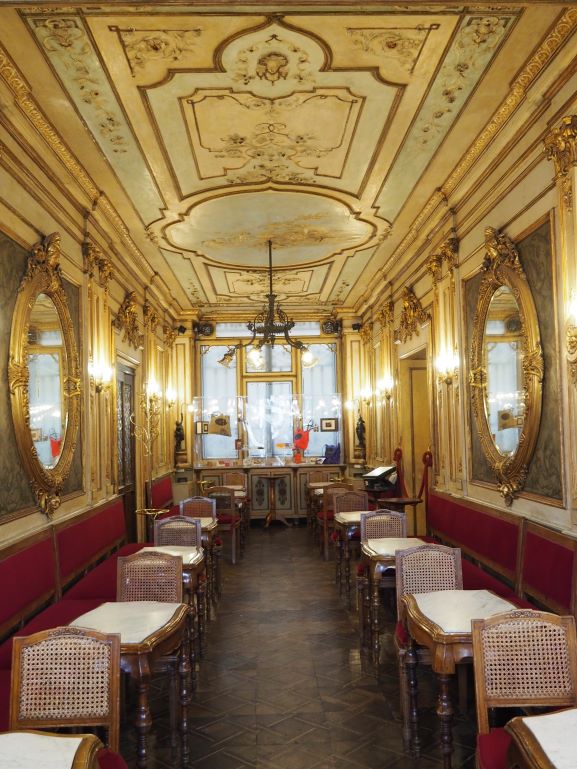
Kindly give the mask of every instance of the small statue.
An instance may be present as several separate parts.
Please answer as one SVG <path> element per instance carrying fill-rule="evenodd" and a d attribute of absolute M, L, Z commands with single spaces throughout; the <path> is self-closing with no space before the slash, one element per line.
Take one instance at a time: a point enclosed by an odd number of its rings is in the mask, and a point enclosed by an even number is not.
<path fill-rule="evenodd" d="M 358 442 L 358 444 L 363 450 L 365 447 L 365 435 L 366 429 L 364 420 L 361 414 L 359 413 L 355 429 Z"/>
<path fill-rule="evenodd" d="M 181 413 L 180 417 L 180 421 L 176 421 L 175 426 L 174 436 L 175 446 L 175 452 L 178 452 L 182 450 L 182 443 L 184 440 L 185 436 L 183 424 L 183 414 Z"/>

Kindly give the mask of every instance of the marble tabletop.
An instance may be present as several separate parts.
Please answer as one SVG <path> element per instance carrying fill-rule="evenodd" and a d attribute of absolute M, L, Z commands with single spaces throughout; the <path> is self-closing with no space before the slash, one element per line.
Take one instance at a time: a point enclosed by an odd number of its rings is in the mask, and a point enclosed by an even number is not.
<path fill-rule="evenodd" d="M 369 556 L 394 557 L 396 551 L 401 550 L 405 550 L 425 544 L 424 540 L 416 537 L 387 537 L 370 539 L 362 544 L 362 552 Z"/>
<path fill-rule="evenodd" d="M 467 634 L 471 632 L 471 619 L 485 619 L 499 613 L 510 611 L 516 608 L 512 603 L 498 596 L 487 590 L 444 590 L 426 593 L 414 594 L 414 599 L 420 612 L 441 629 L 445 633 Z"/>
<path fill-rule="evenodd" d="M 157 546 L 145 547 L 139 552 L 157 552 L 175 556 L 181 556 L 184 566 L 198 565 L 204 558 L 204 552 L 202 548 L 194 547 L 170 545 L 171 546 Z"/>
<path fill-rule="evenodd" d="M 210 517 L 201 517 L 197 519 L 201 521 L 201 527 L 202 531 L 211 531 L 217 528 L 218 524 L 217 520 Z"/>
<path fill-rule="evenodd" d="M 574 769 L 577 765 L 577 745 L 575 739 L 575 733 L 577 729 L 577 708 L 573 708 L 543 715 L 524 717 L 515 720 L 521 721 L 532 733 L 553 766 L 557 769 Z"/>
<path fill-rule="evenodd" d="M 75 756 L 83 738 L 80 736 L 39 734 L 27 732 L 8 732 L 0 735 L 0 766 L 4 769 L 36 769 L 40 766 L 44 769 L 71 769 Z"/>
<path fill-rule="evenodd" d="M 109 634 L 119 634 L 121 638 L 121 644 L 141 644 L 150 636 L 165 626 L 182 604 L 152 601 L 126 601 L 124 602 L 107 602 L 79 617 L 70 624 L 74 626 L 87 628 Z"/>

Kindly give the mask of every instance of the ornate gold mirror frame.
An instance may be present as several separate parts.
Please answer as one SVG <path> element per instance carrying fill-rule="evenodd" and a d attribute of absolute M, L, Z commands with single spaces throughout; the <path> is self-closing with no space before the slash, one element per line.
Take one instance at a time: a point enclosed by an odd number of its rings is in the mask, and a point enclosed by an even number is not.
<path fill-rule="evenodd" d="M 79 359 L 74 336 L 72 321 L 62 283 L 59 263 L 60 255 L 60 237 L 58 233 L 53 233 L 34 246 L 30 255 L 26 273 L 19 287 L 12 323 L 10 344 L 9 385 L 16 442 L 23 466 L 29 476 L 31 485 L 40 508 L 49 518 L 60 504 L 60 493 L 70 471 L 77 439 L 80 416 L 80 386 Z M 66 426 L 58 460 L 53 467 L 47 468 L 40 461 L 33 439 L 30 420 L 29 376 L 29 338 L 31 314 L 35 303 L 40 294 L 47 295 L 55 307 L 61 329 L 63 350 L 62 397 L 63 418 Z"/>
<path fill-rule="evenodd" d="M 500 492 L 508 506 L 523 488 L 539 432 L 542 403 L 542 386 L 544 371 L 543 356 L 536 310 L 531 291 L 515 246 L 507 236 L 490 227 L 485 230 L 486 255 L 482 267 L 485 276 L 481 283 L 473 325 L 470 356 L 470 390 L 475 423 L 483 451 L 498 479 Z M 511 453 L 503 453 L 498 449 L 490 429 L 486 409 L 488 374 L 485 356 L 485 333 L 490 304 L 496 291 L 503 286 L 509 287 L 519 310 L 520 325 L 521 399 L 524 406 L 524 416 L 516 450 Z"/>

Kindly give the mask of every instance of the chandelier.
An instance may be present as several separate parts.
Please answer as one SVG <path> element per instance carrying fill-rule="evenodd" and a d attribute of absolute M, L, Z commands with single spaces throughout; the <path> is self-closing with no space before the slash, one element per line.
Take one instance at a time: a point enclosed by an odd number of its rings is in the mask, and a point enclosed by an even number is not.
<path fill-rule="evenodd" d="M 224 356 L 218 362 L 228 368 L 234 359 L 237 350 L 244 348 L 251 347 L 247 356 L 254 367 L 258 369 L 264 367 L 264 359 L 262 348 L 266 345 L 274 346 L 278 336 L 281 340 L 280 344 L 289 346 L 301 351 L 301 362 L 304 367 L 312 367 L 319 361 L 302 341 L 291 338 L 290 333 L 296 323 L 281 309 L 273 290 L 272 253 L 272 241 L 268 240 L 268 273 L 269 291 L 266 295 L 267 303 L 261 312 L 251 321 L 246 324 L 253 337 L 246 343 L 238 342 L 235 346 L 230 346 Z"/>

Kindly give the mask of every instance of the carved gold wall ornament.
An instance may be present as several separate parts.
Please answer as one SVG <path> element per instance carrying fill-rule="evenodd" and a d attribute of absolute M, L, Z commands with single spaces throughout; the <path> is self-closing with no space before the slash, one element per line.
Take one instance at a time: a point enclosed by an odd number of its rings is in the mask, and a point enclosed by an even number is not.
<path fill-rule="evenodd" d="M 32 248 L 26 273 L 19 287 L 12 323 L 8 379 L 16 441 L 21 460 L 40 508 L 49 518 L 58 507 L 62 489 L 70 471 L 76 445 L 80 420 L 80 400 L 81 392 L 79 359 L 72 322 L 62 282 L 60 268 L 60 235 L 54 232 Z M 44 344 L 44 357 L 57 361 L 54 390 L 54 418 L 62 428 L 62 432 L 43 435 L 44 427 L 38 427 L 36 410 L 31 414 L 30 367 L 43 353 Z M 38 340 L 37 315 L 55 339 L 48 344 Z M 40 379 L 35 368 L 34 391 L 46 389 L 50 380 Z M 50 461 L 40 460 L 39 451 L 41 447 L 49 448 Z M 35 312 L 34 328 L 31 321 Z"/>
<path fill-rule="evenodd" d="M 507 236 L 488 226 L 485 232 L 486 253 L 482 268 L 485 274 L 480 286 L 471 339 L 469 385 L 471 402 L 475 425 L 482 449 L 498 480 L 499 489 L 507 505 L 522 491 L 539 432 L 542 403 L 542 385 L 544 374 L 544 364 L 537 315 L 531 291 L 516 248 Z M 503 345 L 510 349 L 511 370 L 516 371 L 517 384 L 515 392 L 504 393 L 513 405 L 499 406 L 498 390 L 506 386 L 491 379 L 490 354 L 499 342 L 499 334 Z M 516 438 L 507 449 L 499 446 L 500 435 L 508 431 L 514 431 L 507 437 Z M 515 308 L 515 323 L 510 322 L 510 306 Z M 491 415 L 498 420 L 490 424 Z"/>
<path fill-rule="evenodd" d="M 134 291 L 130 291 L 126 295 L 112 324 L 118 331 L 123 331 L 123 335 L 122 339 L 136 349 L 142 349 L 144 344 L 144 335 L 140 333 L 139 328 L 136 295 Z"/>
<path fill-rule="evenodd" d="M 392 326 L 394 323 L 394 303 L 393 298 L 385 302 L 377 312 L 376 317 L 378 321 L 383 329 Z"/>
<path fill-rule="evenodd" d="M 458 266 L 458 253 L 459 241 L 455 234 L 453 234 L 441 244 L 438 251 L 430 255 L 427 265 L 427 271 L 431 274 L 434 286 L 436 286 L 442 275 L 442 267 L 443 263 L 447 264 L 450 273 Z"/>
<path fill-rule="evenodd" d="M 152 333 L 154 333 L 157 327 L 160 323 L 160 319 L 158 314 L 156 311 L 148 301 L 145 301 L 143 308 L 143 317 L 144 327 Z"/>
<path fill-rule="evenodd" d="M 175 341 L 178 334 L 177 329 L 173 328 L 165 323 L 162 328 L 163 333 L 165 346 L 170 350 L 173 346 Z"/>
<path fill-rule="evenodd" d="M 365 345 L 369 344 L 372 340 L 373 332 L 373 324 L 369 322 L 363 324 L 359 332 L 360 337 L 363 344 Z"/>
<path fill-rule="evenodd" d="M 560 127 L 555 128 L 545 137 L 544 142 L 545 152 L 548 159 L 553 161 L 557 178 L 558 177 L 567 175 L 572 167 L 577 164 L 577 115 L 563 117 Z"/>
<path fill-rule="evenodd" d="M 441 278 L 442 268 L 443 259 L 441 253 L 434 253 L 429 256 L 426 267 L 428 272 L 430 273 L 432 277 L 433 284 L 435 287 Z"/>
<path fill-rule="evenodd" d="M 411 287 L 405 287 L 403 291 L 403 306 L 401 314 L 399 327 L 394 332 L 395 341 L 403 343 L 411 339 L 414 335 L 419 336 L 419 327 L 430 321 L 430 314 L 424 310 L 419 300 Z"/>
<path fill-rule="evenodd" d="M 99 281 L 105 292 L 108 293 L 109 283 L 113 275 L 113 269 L 111 261 L 101 250 L 100 248 L 87 239 L 83 244 L 83 253 L 86 265 L 87 274 L 92 279 L 98 270 Z"/>

